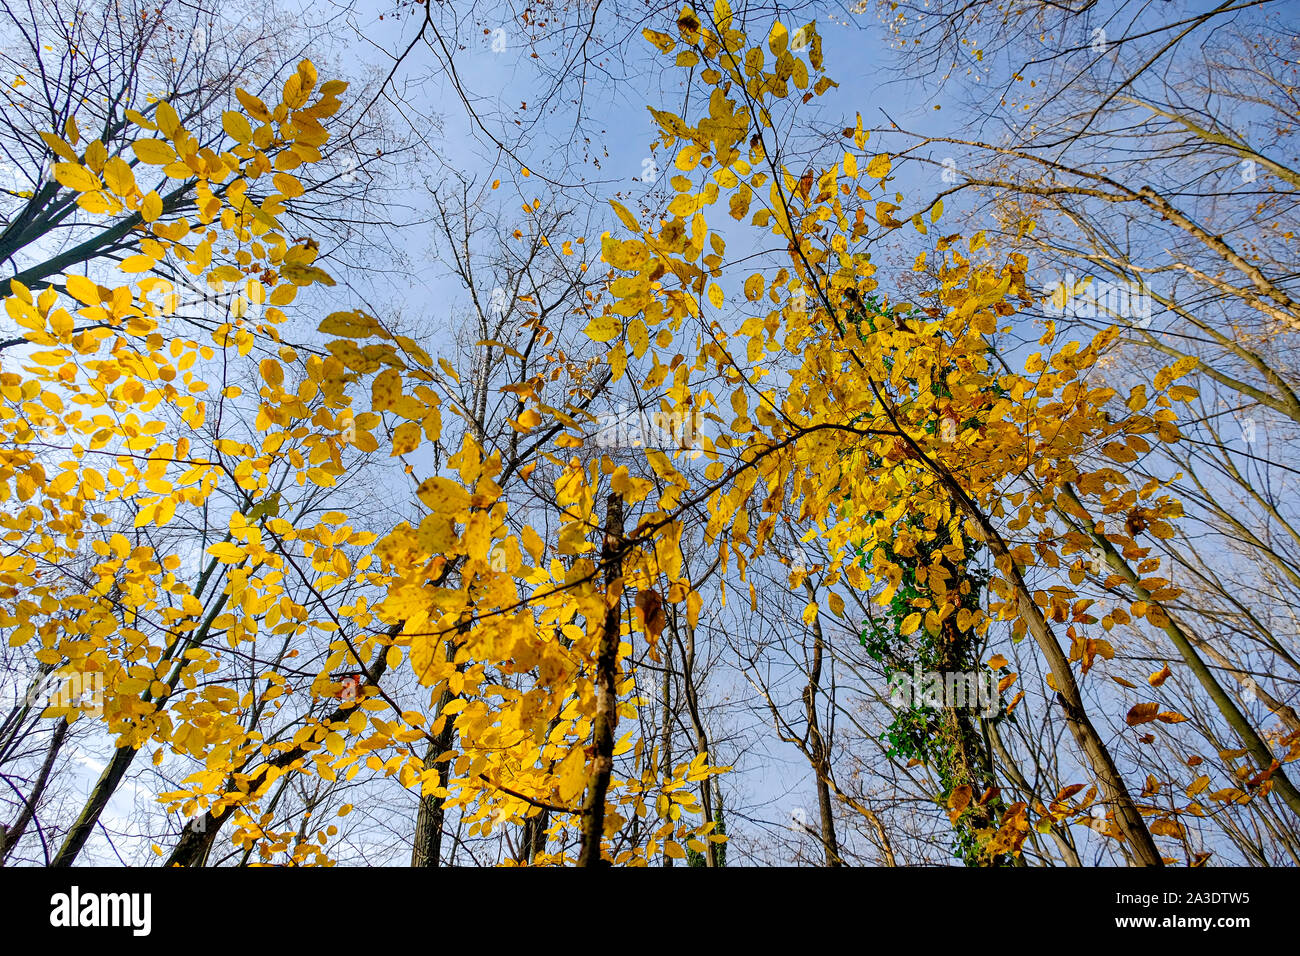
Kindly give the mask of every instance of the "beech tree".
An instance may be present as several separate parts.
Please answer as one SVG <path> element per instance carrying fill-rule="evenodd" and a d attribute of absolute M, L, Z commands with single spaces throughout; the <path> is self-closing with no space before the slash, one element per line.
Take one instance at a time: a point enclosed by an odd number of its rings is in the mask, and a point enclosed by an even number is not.
<path fill-rule="evenodd" d="M 180 111 L 162 90 L 118 127 L 85 129 L 76 115 L 34 132 L 57 160 L 16 223 L 59 209 L 91 236 L 110 236 L 87 254 L 14 269 L 4 311 L 19 331 L 0 353 L 0 630 L 45 680 L 96 692 L 22 708 L 12 727 L 49 722 L 49 759 L 39 764 L 0 849 L 29 838 L 34 811 L 64 739 L 90 724 L 110 755 L 79 811 L 57 828 L 52 865 L 80 856 L 114 793 L 145 751 L 166 786 L 151 796 L 181 823 L 150 843 L 164 865 L 334 865 L 348 816 L 391 799 L 409 861 L 427 867 L 477 854 L 506 865 L 731 865 L 743 798 L 722 795 L 734 748 L 716 732 L 727 676 L 751 681 L 748 703 L 801 758 L 818 799 L 810 829 L 822 865 L 915 863 L 936 828 L 970 866 L 1081 861 L 1080 826 L 1106 841 L 1107 852 L 1138 865 L 1201 861 L 1186 823 L 1207 813 L 1199 783 L 1171 797 L 1178 762 L 1117 744 L 1112 723 L 1158 735 L 1206 717 L 1147 700 L 1116 708 L 1094 689 L 1122 653 L 1124 628 L 1163 636 L 1245 746 L 1236 785 L 1205 797 L 1249 808 L 1263 820 L 1300 814 L 1285 762 L 1225 691 L 1209 662 L 1246 669 L 1190 624 L 1175 543 L 1190 540 L 1184 492 L 1196 481 L 1188 439 L 1200 359 L 1183 350 L 1162 358 L 1126 389 L 1109 375 L 1133 323 L 1041 315 L 1076 290 L 1044 290 L 1026 243 L 985 229 L 947 231 L 946 195 L 910 202 L 898 191 L 906 150 L 891 150 L 858 114 L 818 150 L 804 150 L 804 107 L 836 89 L 815 22 L 741 21 L 726 1 L 685 8 L 641 34 L 688 93 L 679 109 L 650 103 L 656 144 L 672 156 L 671 194 L 638 214 L 616 200 L 609 213 L 570 208 L 571 191 L 496 219 L 486 210 L 502 183 L 453 175 L 430 187 L 440 257 L 463 296 L 453 349 L 396 310 L 371 307 L 335 274 L 313 226 L 313 191 L 342 145 L 332 134 L 351 91 L 302 58 L 287 77 Z M 963 674 L 998 688 L 979 713 L 948 700 L 897 708 L 873 682 L 913 668 Z M 1154 190 L 1072 167 L 1090 195 L 1160 210 L 1176 227 L 1202 229 Z M 1286 290 L 1248 262 L 1226 296 L 1287 310 Z M 189 322 L 177 309 L 175 276 L 225 295 L 211 322 Z M 609 447 L 607 409 L 629 404 L 663 431 Z M 881 790 L 917 794 L 927 820 L 901 824 Z M 886 276 L 882 253 L 908 239 L 910 279 Z M 1059 748 L 1024 729 L 1030 714 L 1069 733 Z M 727 614 L 757 622 L 755 638 L 716 635 Z M 1145 462 L 1187 460 L 1189 479 L 1170 477 Z M 855 771 L 885 764 L 883 785 L 866 788 Z M 759 659 L 770 652 L 791 662 L 779 675 Z"/>

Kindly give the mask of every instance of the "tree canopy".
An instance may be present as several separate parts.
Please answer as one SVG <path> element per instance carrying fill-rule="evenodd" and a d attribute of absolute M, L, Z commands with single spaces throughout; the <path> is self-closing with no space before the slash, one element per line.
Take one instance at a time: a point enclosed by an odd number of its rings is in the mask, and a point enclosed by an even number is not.
<path fill-rule="evenodd" d="M 402 863 L 724 866 L 745 862 L 1019 865 L 1292 863 L 1300 849 L 1295 619 L 1300 575 L 1291 488 L 1297 303 L 1293 286 L 1293 30 L 1262 9 L 1261 69 L 1180 42 L 1217 15 L 1170 16 L 1154 39 L 1126 25 L 1123 2 L 1102 27 L 1068 4 L 885 6 L 880 27 L 910 70 L 954 60 L 942 79 L 1000 121 L 908 130 L 868 91 L 837 83 L 840 23 L 816 7 L 736 9 L 717 3 L 650 10 L 625 37 L 626 15 L 578 5 L 484 22 L 482 58 L 524 38 L 555 114 L 534 130 L 482 110 L 446 22 L 426 3 L 391 5 L 409 43 L 377 80 L 323 39 L 239 47 L 217 68 L 206 17 L 165 6 L 124 24 L 107 5 L 77 6 L 63 32 L 7 52 L 5 151 L 24 177 L 3 195 L 4 341 L 0 343 L 0 621 L 6 678 L 0 761 L 9 785 L 0 860 L 65 866 L 122 852 L 159 865 Z M 596 71 L 600 56 L 563 26 L 570 16 L 637 53 L 623 61 L 656 80 L 639 193 L 603 182 L 573 72 L 545 59 L 560 51 Z M 432 55 L 492 163 L 475 168 L 436 147 L 403 71 Z M 793 754 L 809 804 L 760 820 L 761 768 Z M 1113 48 L 1146 50 L 1171 70 L 1214 61 L 1194 109 Z M 1234 200 L 1172 185 L 1190 165 L 1216 162 L 1252 188 Z M 414 242 L 429 242 L 446 273 L 422 295 L 393 294 Z M 134 838 L 113 839 L 104 823 L 125 793 L 140 796 Z M 564 150 L 549 164 L 538 138 L 563 125 Z M 1276 150 L 1252 139 L 1254 123 L 1281 129 Z M 36 35 L 31 13 L 13 15 L 12 36 Z M 974 47 L 996 21 L 1005 44 Z"/>

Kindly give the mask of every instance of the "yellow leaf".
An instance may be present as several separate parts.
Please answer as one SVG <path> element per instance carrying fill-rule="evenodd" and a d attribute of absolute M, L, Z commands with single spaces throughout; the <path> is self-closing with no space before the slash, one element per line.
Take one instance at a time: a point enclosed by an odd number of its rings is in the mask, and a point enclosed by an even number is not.
<path fill-rule="evenodd" d="M 304 194 L 304 188 L 298 179 L 288 173 L 280 172 L 273 175 L 273 182 L 277 190 L 283 195 L 291 198 L 300 196 Z"/>
<path fill-rule="evenodd" d="M 248 144 L 252 139 L 253 133 L 247 118 L 241 113 L 234 111 L 224 111 L 222 117 L 222 127 L 229 136 L 240 144 Z"/>
<path fill-rule="evenodd" d="M 337 756 L 342 754 L 345 747 L 345 743 L 341 735 L 336 732 L 331 732 L 326 735 L 325 742 L 326 748 L 333 754 Z"/>
<path fill-rule="evenodd" d="M 206 553 L 210 556 L 216 558 L 220 563 L 231 564 L 237 563 L 245 557 L 242 550 L 232 542 L 219 542 L 207 548 Z"/>
<path fill-rule="evenodd" d="M 449 479 L 441 477 L 434 477 L 426 480 L 417 489 L 417 496 L 433 512 L 444 515 L 457 515 L 469 505 L 470 494 L 460 485 Z"/>
<path fill-rule="evenodd" d="M 400 374 L 397 370 L 389 368 L 378 374 L 372 382 L 372 409 L 377 412 L 391 408 L 402 395 L 402 382 Z"/>
<path fill-rule="evenodd" d="M 91 172 L 79 164 L 75 163 L 55 163 L 53 169 L 54 177 L 62 186 L 81 192 L 95 191 L 102 188 L 98 178 Z"/>
<path fill-rule="evenodd" d="M 416 422 L 405 422 L 397 427 L 394 431 L 393 442 L 393 450 L 390 457 L 407 454 L 419 447 L 422 433 L 420 423 Z"/>
<path fill-rule="evenodd" d="M 120 269 L 124 272 L 134 274 L 148 271 L 154 268 L 155 264 L 155 260 L 148 255 L 137 254 L 128 257 L 121 262 Z"/>
<path fill-rule="evenodd" d="M 105 214 L 117 211 L 116 207 L 110 202 L 103 190 L 97 190 L 80 194 L 76 201 L 78 206 L 94 214 Z"/>
<path fill-rule="evenodd" d="M 903 621 L 900 630 L 901 635 L 906 636 L 915 632 L 920 626 L 923 615 L 919 612 L 914 612 L 906 617 Z"/>
<path fill-rule="evenodd" d="M 63 140 L 53 133 L 42 131 L 39 134 L 49 148 L 61 158 L 69 162 L 75 163 L 78 162 L 78 158 L 74 150 Z"/>
<path fill-rule="evenodd" d="M 152 165 L 167 165 L 176 160 L 176 152 L 166 141 L 151 138 L 138 140 L 133 145 L 134 152 L 141 162 Z"/>
<path fill-rule="evenodd" d="M 156 191 L 152 191 L 146 195 L 141 206 L 141 214 L 143 219 L 147 222 L 152 222 L 157 220 L 163 211 L 163 204 L 161 199 Z"/>
<path fill-rule="evenodd" d="M 132 170 L 128 164 L 117 155 L 108 159 L 103 168 L 104 183 L 118 196 L 126 197 L 134 193 L 136 186 Z"/>
<path fill-rule="evenodd" d="M 649 340 L 648 331 L 643 321 L 639 318 L 634 318 L 627 324 L 627 338 L 634 354 L 638 359 L 645 353 L 649 346 Z"/>
<path fill-rule="evenodd" d="M 267 300 L 270 305 L 275 306 L 281 306 L 289 304 L 296 298 L 298 287 L 291 284 L 282 284 L 275 287 L 270 294 Z"/>
<path fill-rule="evenodd" d="M 891 167 L 891 160 L 888 154 L 881 154 L 874 157 L 868 164 L 866 170 L 867 175 L 876 179 L 883 179 L 889 174 Z"/>
<path fill-rule="evenodd" d="M 439 366 L 443 372 L 453 379 L 455 382 L 459 383 L 460 379 L 458 374 L 454 368 L 445 358 L 439 357 L 438 362 Z"/>
<path fill-rule="evenodd" d="M 769 48 L 774 56 L 779 56 L 787 47 L 789 40 L 788 29 L 778 21 L 773 25 L 769 34 L 768 41 Z"/>
<path fill-rule="evenodd" d="M 559 793 L 562 801 L 567 803 L 573 801 L 586 787 L 586 774 L 585 755 L 582 748 L 578 746 L 573 748 L 561 763 L 556 771 Z"/>
<path fill-rule="evenodd" d="M 725 31 L 731 27 L 732 11 L 728 0 L 714 0 L 713 16 L 716 23 L 719 28 Z"/>
<path fill-rule="evenodd" d="M 544 550 L 544 543 L 539 534 L 530 526 L 524 526 L 521 537 L 525 549 L 529 554 L 535 564 L 540 560 Z"/>
<path fill-rule="evenodd" d="M 752 191 L 745 183 L 741 183 L 740 187 L 733 193 L 729 201 L 729 211 L 731 216 L 740 221 L 746 214 L 752 201 Z"/>
<path fill-rule="evenodd" d="M 155 114 L 158 127 L 169 138 L 175 138 L 180 128 L 180 122 L 177 112 L 171 104 L 163 99 L 155 104 Z"/>
<path fill-rule="evenodd" d="M 101 302 L 98 286 L 87 277 L 75 275 L 66 275 L 65 280 L 65 287 L 67 292 L 79 301 L 87 305 L 97 305 Z"/>
<path fill-rule="evenodd" d="M 675 45 L 673 38 L 663 33 L 646 28 L 642 32 L 643 37 L 660 49 L 661 53 L 670 53 Z"/>
<path fill-rule="evenodd" d="M 609 342 L 619 335 L 622 330 L 622 325 L 619 320 L 611 316 L 601 316 L 593 319 L 584 330 L 586 335 L 593 340 L 599 342 Z"/>
<path fill-rule="evenodd" d="M 626 370 L 627 356 L 624 348 L 620 343 L 611 348 L 607 356 L 607 360 L 611 370 L 611 375 L 612 381 L 617 382 L 621 380 Z"/>
<path fill-rule="evenodd" d="M 155 512 L 154 523 L 158 526 L 165 526 L 174 517 L 176 509 L 176 501 L 171 498 L 164 498 L 158 504 Z"/>
<path fill-rule="evenodd" d="M 284 377 L 282 368 L 276 360 L 268 358 L 263 360 L 259 363 L 259 369 L 262 377 L 271 387 L 278 387 L 283 383 Z"/>
<path fill-rule="evenodd" d="M 302 79 L 302 87 L 304 91 L 310 91 L 316 84 L 318 77 L 318 73 L 313 63 L 307 59 L 303 59 L 298 65 L 297 70 Z"/>
<path fill-rule="evenodd" d="M 272 114 L 261 99 L 248 93 L 242 89 L 236 89 L 236 96 L 243 107 L 252 117 L 262 122 L 269 122 L 272 118 Z"/>
<path fill-rule="evenodd" d="M 629 230 L 639 230 L 639 225 L 635 217 L 621 204 L 611 199 L 610 204 L 621 221 Z"/>

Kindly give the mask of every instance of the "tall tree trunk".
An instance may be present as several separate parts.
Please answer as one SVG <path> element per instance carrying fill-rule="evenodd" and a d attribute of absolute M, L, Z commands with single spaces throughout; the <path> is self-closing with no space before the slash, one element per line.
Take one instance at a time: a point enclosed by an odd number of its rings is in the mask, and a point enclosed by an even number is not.
<path fill-rule="evenodd" d="M 203 865 L 222 826 L 237 809 L 237 804 L 229 804 L 216 812 L 209 810 L 189 822 L 164 865 L 171 866 L 197 867 Z M 271 769 L 280 769 L 290 766 L 309 752 L 302 746 L 296 746 L 267 761 L 247 782 L 247 793 L 256 793 L 265 783 Z M 366 672 L 371 684 L 377 684 L 387 669 L 387 646 L 379 646 L 376 651 Z M 356 705 L 350 704 L 336 708 L 322 721 L 327 725 L 346 723 Z M 401 633 L 403 621 L 389 629 L 389 637 L 395 637 Z M 227 795 L 238 792 L 232 779 L 227 786 Z"/>
<path fill-rule="evenodd" d="M 116 791 L 139 752 L 139 747 L 119 746 L 94 786 L 81 812 L 66 836 L 51 866 L 70 867 L 84 847 L 108 802 Z M 202 645 L 206 640 L 214 621 L 229 600 L 229 593 L 222 593 L 192 638 L 187 641 L 179 638 L 167 649 L 166 656 L 175 656 L 177 660 L 166 681 L 167 692 L 153 699 L 147 690 L 141 698 L 153 702 L 159 710 L 170 700 L 172 690 L 177 687 L 184 667 L 184 652 Z M 196 597 L 201 594 L 218 561 L 214 557 L 200 578 L 193 592 Z"/>
<path fill-rule="evenodd" d="M 113 757 L 103 771 L 92 789 L 91 794 L 52 862 L 52 867 L 70 867 L 83 848 L 111 797 L 117 789 L 138 753 L 138 748 L 123 746 L 117 748 Z"/>
<path fill-rule="evenodd" d="M 411 861 L 411 867 L 440 867 L 442 840 L 446 798 L 441 792 L 421 796 L 414 834 Z M 423 763 L 424 771 L 438 769 L 438 788 L 445 792 L 450 778 L 451 758 L 438 762 L 437 758 L 451 749 L 455 736 L 454 715 L 446 714 L 446 708 L 456 697 L 448 685 L 440 696 L 435 722 L 442 720 L 442 726 L 430 742 Z M 446 647 L 446 660 L 454 660 L 457 642 L 449 640 Z"/>
<path fill-rule="evenodd" d="M 69 730 L 69 726 L 66 719 L 60 719 L 56 725 L 46 756 L 39 771 L 31 792 L 24 800 L 24 805 L 14 823 L 6 828 L 0 828 L 0 866 L 3 866 L 12 850 L 22 838 L 27 827 L 34 817 L 53 767 L 54 762 Z"/>
<path fill-rule="evenodd" d="M 986 726 L 992 750 L 996 753 L 1010 780 L 1026 797 L 1031 804 L 1037 797 L 1036 792 L 1020 771 L 1013 757 L 1002 742 L 996 725 L 989 720 Z M 1057 846 L 1067 866 L 1081 868 L 1082 864 L 1075 847 L 1069 835 L 1069 831 L 1053 826 L 1049 832 Z"/>
<path fill-rule="evenodd" d="M 965 490 L 955 475 L 929 457 L 901 425 L 891 403 L 874 380 L 869 380 L 873 395 L 913 455 L 935 475 L 956 505 L 977 524 L 984 544 L 992 551 L 997 566 L 1010 590 L 1017 611 L 1048 664 L 1068 726 L 1076 744 L 1096 776 L 1107 802 L 1112 806 L 1117 827 L 1140 866 L 1163 866 L 1163 859 L 1105 743 L 1089 719 L 1069 661 L 1025 582 L 1022 570 L 997 528 Z"/>
<path fill-rule="evenodd" d="M 617 724 L 616 677 L 617 653 L 620 639 L 622 594 L 623 504 L 621 495 L 612 492 L 607 499 L 606 524 L 602 549 L 606 610 L 596 659 L 596 711 L 593 727 L 594 760 L 585 803 L 578 866 L 593 867 L 603 864 L 601 849 L 605 816 L 605 801 L 613 766 L 614 735 Z"/>
<path fill-rule="evenodd" d="M 662 690 L 662 721 L 660 757 L 657 769 L 661 775 L 663 771 L 672 771 L 672 660 L 672 642 L 665 642 L 664 667 Z M 674 866 L 674 858 L 664 853 L 662 866 L 669 867 Z M 673 622 L 674 634 L 676 626 Z"/>
<path fill-rule="evenodd" d="M 538 855 L 544 852 L 546 847 L 546 830 L 549 825 L 550 810 L 542 809 L 536 814 L 526 819 L 523 824 L 521 845 L 518 857 L 518 863 L 533 863 Z"/>
<path fill-rule="evenodd" d="M 986 796 L 996 785 L 991 756 L 977 723 L 968 712 L 949 700 L 943 708 L 939 720 L 938 734 L 944 753 L 948 755 L 947 776 L 951 787 L 970 787 L 971 801 L 954 826 L 969 833 L 997 830 L 1000 823 L 997 807 Z M 937 671 L 946 678 L 949 673 L 961 673 L 979 666 L 969 646 L 969 637 L 957 628 L 955 615 L 951 615 L 942 622 L 938 644 Z M 979 863 L 997 867 L 1025 865 L 1021 855 L 982 855 Z M 954 585 L 961 581 L 964 571 L 950 562 L 943 561 Z M 976 702 L 967 700 L 968 709 Z M 972 690 L 967 682 L 968 694 Z"/>
<path fill-rule="evenodd" d="M 1117 826 L 1129 845 L 1137 863 L 1143 866 L 1163 866 L 1163 859 L 1104 742 L 1089 719 L 1069 661 L 1034 601 L 1020 571 L 999 536 L 995 553 L 1005 557 L 1019 611 L 1049 665 L 1068 726 L 1079 748 L 1096 774 L 1107 803 L 1112 806 Z"/>
<path fill-rule="evenodd" d="M 1001 535 L 989 519 L 967 495 L 952 475 L 932 464 L 933 469 L 962 508 L 978 525 L 1011 592 L 1017 611 L 1048 664 L 1068 726 L 1079 749 L 1096 775 L 1106 801 L 1112 807 L 1117 827 L 1129 846 L 1137 863 L 1143 866 L 1163 866 L 1163 859 L 1105 743 L 1089 718 L 1070 663 L 1026 583 L 1021 568 Z M 916 454 L 925 454 L 909 439 Z"/>
<path fill-rule="evenodd" d="M 546 851 L 547 839 L 546 831 L 550 821 L 550 810 L 542 807 L 537 813 L 525 819 L 521 829 L 521 844 L 516 857 L 517 862 L 530 864 L 535 862 L 537 856 Z M 546 734 L 547 739 L 561 723 L 559 717 L 553 717 L 548 723 Z M 552 772 L 556 764 L 554 760 L 549 763 L 548 772 Z"/>
<path fill-rule="evenodd" d="M 1153 625 L 1165 632 L 1186 664 L 1229 725 L 1236 733 L 1261 770 L 1268 770 L 1277 760 L 1268 745 L 1260 736 L 1197 652 L 1189 635 L 1171 612 L 1159 602 L 1153 601 L 1150 593 L 1142 584 L 1139 576 L 1110 541 L 1106 537 L 1091 530 L 1093 521 L 1070 485 L 1065 486 L 1066 497 L 1077 510 L 1073 517 L 1086 522 L 1084 530 L 1105 555 L 1107 564 L 1123 578 L 1138 599 L 1159 608 L 1163 621 L 1151 621 Z M 1300 817 L 1300 793 L 1278 765 L 1270 778 L 1275 790 L 1293 813 Z"/>
<path fill-rule="evenodd" d="M 808 750 L 817 789 L 820 821 L 820 839 L 824 849 L 825 865 L 829 867 L 843 866 L 834 826 L 833 808 L 828 780 L 831 772 L 829 752 L 820 731 L 817 707 L 824 653 L 824 636 L 819 612 L 814 618 L 812 628 L 814 639 L 812 662 L 803 696 L 808 727 Z M 815 601 L 816 597 L 812 583 L 805 579 L 804 585 L 810 601 Z"/>
<path fill-rule="evenodd" d="M 688 624 L 685 628 L 686 640 L 682 648 L 685 698 L 696 742 L 696 754 L 709 759 L 711 743 L 700 712 L 694 668 L 696 653 L 694 630 Z M 715 823 L 714 803 L 711 789 L 707 778 L 700 782 L 700 790 L 702 813 L 705 824 Z M 707 867 L 715 867 L 719 865 L 717 844 L 710 840 L 706 840 L 705 863 Z M 678 615 L 675 610 L 668 616 L 674 639 L 680 643 Z"/>

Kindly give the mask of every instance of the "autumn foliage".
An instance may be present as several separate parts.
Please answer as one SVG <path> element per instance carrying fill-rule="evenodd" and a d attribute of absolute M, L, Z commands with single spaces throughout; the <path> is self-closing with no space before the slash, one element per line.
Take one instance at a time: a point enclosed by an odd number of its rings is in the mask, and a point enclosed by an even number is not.
<path fill-rule="evenodd" d="M 704 750 L 668 757 L 642 719 L 665 648 L 715 599 L 698 581 L 701 561 L 740 584 L 718 598 L 758 610 L 752 567 L 776 559 L 802 607 L 803 626 L 851 622 L 850 593 L 896 611 L 896 635 L 960 654 L 1002 627 L 1014 644 L 1029 637 L 1070 733 L 1074 783 L 1042 801 L 998 796 L 982 778 L 960 778 L 937 798 L 956 829 L 969 824 L 972 862 L 1015 861 L 1029 835 L 1104 815 L 1103 829 L 1140 863 L 1161 864 L 1154 837 L 1178 832 L 1179 808 L 1141 806 L 1088 713 L 1079 683 L 1117 652 L 1113 629 L 1139 620 L 1161 629 L 1181 593 L 1150 543 L 1173 537 L 1184 508 L 1165 482 L 1134 479 L 1126 466 L 1159 444 L 1176 445 L 1196 360 L 1181 358 L 1122 396 L 1096 374 L 1121 334 L 1115 325 L 1069 341 L 1049 321 L 1035 345 L 1010 355 L 997 338 L 1039 301 L 1026 257 L 949 226 L 940 200 L 911 205 L 896 191 L 894 156 L 874 149 L 860 114 L 828 165 L 789 168 L 782 145 L 793 108 L 833 89 L 814 23 L 747 36 L 722 0 L 708 10 L 682 9 L 671 32 L 644 32 L 668 70 L 689 71 L 702 94 L 684 115 L 653 107 L 659 146 L 673 155 L 672 196 L 660 216 L 639 216 L 614 202 L 619 227 L 594 240 L 609 281 L 585 303 L 582 335 L 536 316 L 526 331 L 544 370 L 503 386 L 511 444 L 490 441 L 450 387 L 472 374 L 353 300 L 322 263 L 317 239 L 291 235 L 283 220 L 330 146 L 330 123 L 347 91 L 303 59 L 272 104 L 241 89 L 220 149 L 201 147 L 165 98 L 129 115 L 137 138 L 118 155 L 73 122 L 41 135 L 57 159 L 51 175 L 87 216 L 127 222 L 131 253 L 31 289 L 11 280 L 3 306 L 22 334 L 0 372 L 0 625 L 7 643 L 65 682 L 97 674 L 103 701 L 48 707 L 43 720 L 99 721 L 116 748 L 99 782 L 111 793 L 133 760 L 183 760 L 188 771 L 156 799 L 185 825 L 173 844 L 154 847 L 165 863 L 196 865 L 225 843 L 256 861 L 331 864 L 332 825 L 325 818 L 273 824 L 282 787 L 386 777 L 474 835 L 534 826 L 541 851 L 515 857 L 534 864 L 646 865 L 703 853 L 727 840 L 700 794 L 729 769 Z M 585 400 L 602 386 L 637 388 L 673 420 L 705 422 L 696 448 L 593 452 Z M 409 487 L 410 514 L 381 526 L 354 518 L 347 480 L 376 461 Z M 930 237 L 913 268 L 927 288 L 908 298 L 881 286 L 869 246 L 899 229 Z M 1094 551 L 1142 588 L 1099 601 L 1076 590 Z M 177 274 L 224 301 L 220 317 L 200 323 L 181 315 Z M 727 250 L 758 244 L 779 250 L 780 263 L 738 276 Z M 1012 714 L 1025 696 L 1003 658 L 976 662 L 1001 673 L 999 714 Z M 66 835 L 61 856 L 75 860 L 102 808 L 90 804 Z M 1129 726 L 1183 722 L 1178 712 L 1144 703 L 1126 714 Z M 813 568 L 776 553 L 791 532 L 821 556 Z M 1267 796 L 1283 773 L 1278 760 L 1260 766 L 1248 793 Z M 187 201 L 138 185 L 144 167 L 174 183 Z M 331 305 L 298 334 L 304 292 Z M 517 343 L 485 341 L 478 347 L 521 356 Z M 1043 569 L 1057 572 L 1051 588 L 1026 583 Z M 975 555 L 987 555 L 987 577 L 971 580 Z"/>

